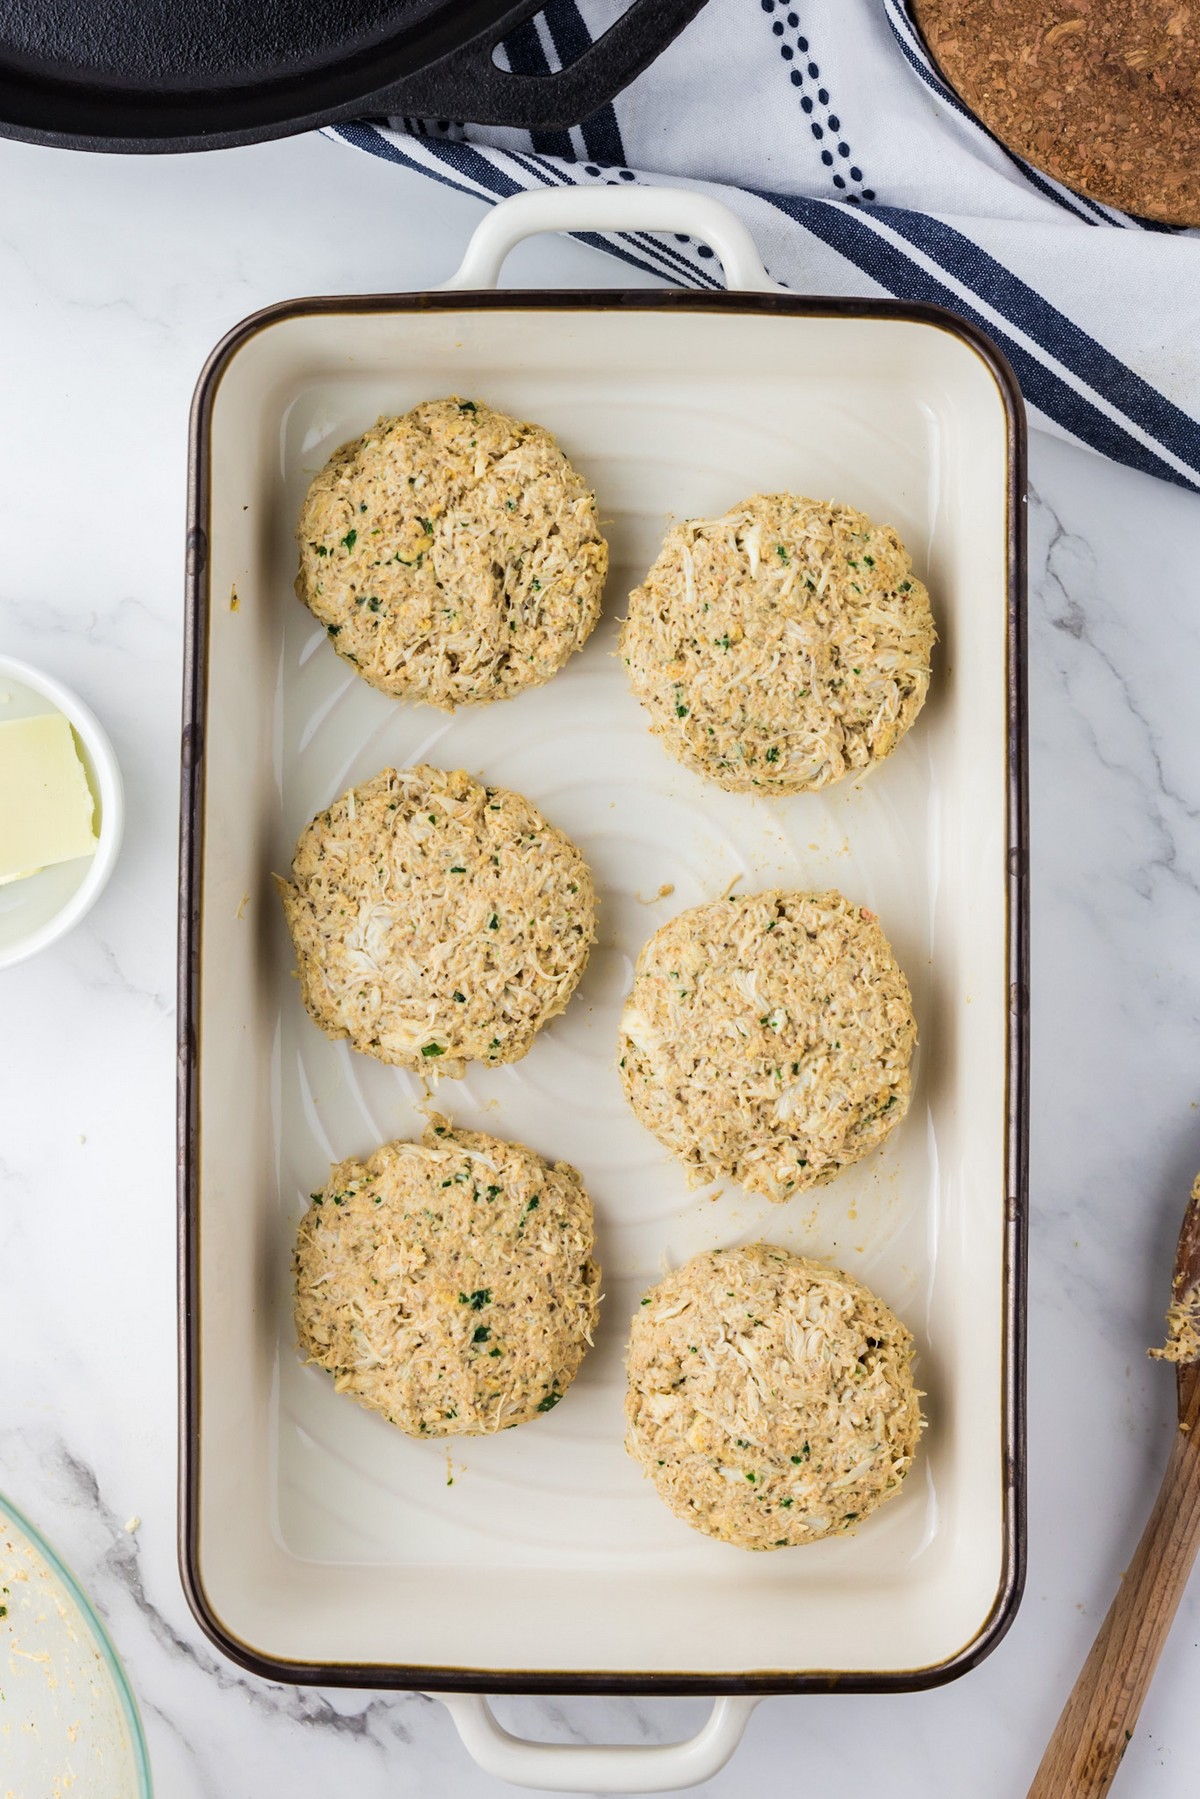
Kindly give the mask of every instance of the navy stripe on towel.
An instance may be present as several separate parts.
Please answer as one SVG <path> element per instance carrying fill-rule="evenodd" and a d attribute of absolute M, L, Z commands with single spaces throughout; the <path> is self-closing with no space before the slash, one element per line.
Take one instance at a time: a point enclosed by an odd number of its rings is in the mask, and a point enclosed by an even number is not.
<path fill-rule="evenodd" d="M 971 321 L 996 342 L 1009 360 L 1027 399 L 1071 434 L 1113 460 L 1198 492 L 1200 485 L 1163 460 L 1002 329 L 872 228 L 868 216 L 840 205 L 759 191 L 758 197 L 784 213 L 831 246 L 896 297 L 938 305 Z"/>
<path fill-rule="evenodd" d="M 1200 425 L 1035 290 L 968 237 L 937 218 L 900 209 L 878 208 L 875 215 L 975 292 L 1080 380 L 1200 474 Z"/>

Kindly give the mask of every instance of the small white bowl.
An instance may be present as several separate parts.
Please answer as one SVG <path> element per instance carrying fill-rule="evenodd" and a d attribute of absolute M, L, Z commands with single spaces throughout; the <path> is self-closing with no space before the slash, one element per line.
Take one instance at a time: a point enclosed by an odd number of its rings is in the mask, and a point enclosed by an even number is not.
<path fill-rule="evenodd" d="M 62 937 L 84 917 L 105 887 L 115 864 L 123 835 L 124 801 L 121 775 L 110 741 L 93 713 L 73 692 L 48 675 L 17 659 L 0 656 L 0 721 L 55 710 L 65 715 L 75 731 L 95 804 L 98 842 L 94 855 L 58 864 L 20 880 L 0 886 L 0 969 L 22 962 Z"/>

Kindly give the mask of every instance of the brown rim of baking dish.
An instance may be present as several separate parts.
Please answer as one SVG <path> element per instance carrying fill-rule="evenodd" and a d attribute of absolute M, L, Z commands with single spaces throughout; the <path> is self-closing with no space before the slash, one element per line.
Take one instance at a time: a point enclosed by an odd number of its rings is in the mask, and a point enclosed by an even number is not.
<path fill-rule="evenodd" d="M 941 307 L 896 301 L 644 290 L 501 292 L 316 297 L 275 304 L 244 319 L 215 348 L 199 377 L 190 420 L 182 738 L 178 938 L 177 1147 L 179 1362 L 179 1566 L 186 1599 L 201 1629 L 222 1653 L 260 1678 L 310 1685 L 492 1693 L 702 1695 L 917 1691 L 946 1683 L 975 1668 L 998 1644 L 1013 1621 L 1024 1587 L 1026 1567 L 1026 1362 L 1029 1106 L 1029 987 L 1026 573 L 1026 430 L 1023 400 L 1008 361 L 984 333 Z M 1007 578 L 1006 681 L 1006 954 L 1009 1001 L 1006 1052 L 1002 1455 L 1004 1551 L 1001 1578 L 992 1607 L 977 1633 L 956 1653 L 938 1664 L 892 1672 L 622 1673 L 477 1669 L 403 1664 L 292 1662 L 261 1653 L 228 1633 L 207 1600 L 199 1565 L 198 1057 L 204 724 L 207 666 L 210 427 L 215 396 L 231 360 L 256 334 L 284 320 L 307 316 L 421 313 L 446 310 L 726 312 L 911 322 L 946 332 L 964 342 L 986 365 L 999 390 L 1006 420 Z"/>

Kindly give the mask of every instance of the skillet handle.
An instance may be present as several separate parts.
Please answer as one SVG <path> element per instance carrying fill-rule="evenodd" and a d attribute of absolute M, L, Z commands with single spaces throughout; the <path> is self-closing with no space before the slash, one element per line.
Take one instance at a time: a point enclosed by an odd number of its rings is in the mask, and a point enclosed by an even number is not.
<path fill-rule="evenodd" d="M 485 1772 L 514 1784 L 542 1791 L 635 1794 L 671 1792 L 697 1785 L 716 1775 L 732 1756 L 759 1701 L 757 1697 L 722 1697 L 715 1700 L 707 1722 L 696 1735 L 682 1742 L 660 1745 L 628 1745 L 558 1744 L 532 1741 L 512 1735 L 499 1724 L 483 1694 L 432 1694 L 448 1708 L 468 1753 Z"/>
<path fill-rule="evenodd" d="M 538 11 L 536 2 L 505 6 L 502 17 L 478 32 L 460 16 L 471 10 L 459 0 L 458 15 L 433 60 L 393 85 L 356 102 L 354 117 L 375 113 L 412 117 L 452 119 L 533 130 L 576 126 L 609 102 L 661 55 L 704 5 L 706 0 L 629 0 L 628 7 L 566 66 L 540 74 L 517 75 L 496 65 L 494 52 L 522 21 Z"/>
<path fill-rule="evenodd" d="M 712 197 L 689 188 L 630 186 L 546 189 L 517 194 L 501 201 L 483 218 L 473 234 L 458 272 L 442 285 L 443 290 L 478 290 L 498 287 L 502 263 L 520 241 L 543 232 L 682 231 L 710 245 L 722 263 L 729 291 L 784 291 L 767 274 L 750 231 L 734 213 Z"/>

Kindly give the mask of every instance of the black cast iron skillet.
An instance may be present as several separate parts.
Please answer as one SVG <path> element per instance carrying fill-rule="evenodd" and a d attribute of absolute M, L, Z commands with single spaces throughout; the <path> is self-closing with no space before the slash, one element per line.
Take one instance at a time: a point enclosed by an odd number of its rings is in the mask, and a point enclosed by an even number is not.
<path fill-rule="evenodd" d="M 559 0 L 550 10 L 550 27 L 563 68 L 519 75 L 493 60 L 498 46 L 544 6 L 547 0 L 0 0 L 0 135 L 67 148 L 132 152 L 188 151 L 256 142 L 360 116 L 397 115 L 539 129 L 574 125 L 608 102 L 661 52 L 702 6 L 705 0 L 633 0 L 592 44 L 573 0 Z"/>

